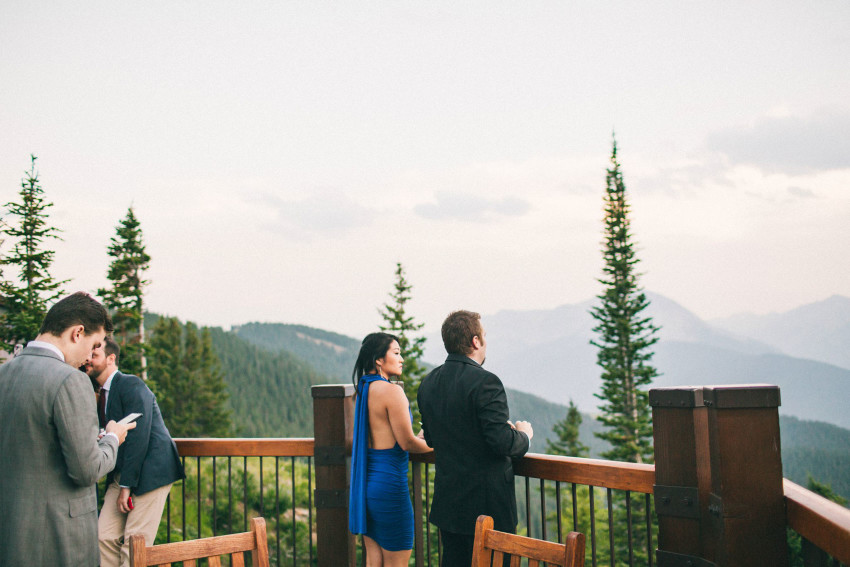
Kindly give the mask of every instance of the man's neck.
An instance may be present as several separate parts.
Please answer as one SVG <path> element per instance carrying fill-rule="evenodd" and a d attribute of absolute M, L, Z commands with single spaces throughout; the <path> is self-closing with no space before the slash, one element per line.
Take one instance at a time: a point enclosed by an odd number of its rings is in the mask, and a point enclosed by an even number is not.
<path fill-rule="evenodd" d="M 53 345 L 61 351 L 66 361 L 68 360 L 68 353 L 67 344 L 63 336 L 57 336 L 50 333 L 43 333 L 37 336 L 35 340 Z"/>
<path fill-rule="evenodd" d="M 117 371 L 117 366 L 109 366 L 98 376 L 97 381 L 102 388 L 106 383 L 111 375 Z"/>

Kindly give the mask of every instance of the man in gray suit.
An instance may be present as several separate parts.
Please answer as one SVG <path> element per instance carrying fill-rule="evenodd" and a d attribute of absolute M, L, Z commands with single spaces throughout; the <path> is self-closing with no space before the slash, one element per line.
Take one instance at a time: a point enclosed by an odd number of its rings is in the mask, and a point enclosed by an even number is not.
<path fill-rule="evenodd" d="M 112 329 L 111 319 L 102 305 L 86 293 L 78 292 L 59 301 L 48 311 L 38 335 L 13 359 L 0 367 L 0 562 L 3 567 L 44 566 L 98 566 L 96 481 L 114 468 L 118 447 L 135 424 L 121 425 L 111 421 L 105 426 L 106 434 L 99 439 L 96 404 L 88 377 L 78 369 Z"/>

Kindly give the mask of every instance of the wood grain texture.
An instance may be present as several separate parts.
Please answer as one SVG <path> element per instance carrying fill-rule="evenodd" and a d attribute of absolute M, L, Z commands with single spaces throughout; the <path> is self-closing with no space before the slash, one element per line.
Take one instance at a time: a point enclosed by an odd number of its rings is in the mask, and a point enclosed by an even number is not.
<path fill-rule="evenodd" d="M 548 565 L 567 567 L 583 567 L 585 554 L 584 535 L 577 532 L 570 532 L 565 543 L 561 544 L 493 530 L 493 521 L 491 517 L 482 515 L 477 519 L 473 552 L 473 567 L 487 567 L 491 565 L 502 565 L 504 555 L 510 555 L 511 559 L 510 566 L 520 566 L 521 558 L 527 558 L 530 566 L 539 564 L 541 561 Z"/>
<path fill-rule="evenodd" d="M 282 457 L 301 456 L 310 457 L 314 455 L 314 440 L 310 438 L 180 438 L 174 440 L 177 446 L 178 452 L 181 456 L 202 457 L 222 456 L 273 457 Z"/>
<path fill-rule="evenodd" d="M 808 490 L 784 478 L 783 486 L 786 505 L 788 526 L 805 538 L 844 564 L 850 564 L 850 510 Z"/>

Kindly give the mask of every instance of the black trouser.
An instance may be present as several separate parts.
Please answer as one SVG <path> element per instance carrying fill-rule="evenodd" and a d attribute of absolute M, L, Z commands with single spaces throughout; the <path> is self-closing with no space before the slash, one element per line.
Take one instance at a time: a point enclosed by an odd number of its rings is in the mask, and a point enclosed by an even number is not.
<path fill-rule="evenodd" d="M 440 535 L 442 547 L 441 567 L 469 567 L 472 561 L 472 557 L 474 540 L 474 534 L 457 534 L 440 529 Z"/>
<path fill-rule="evenodd" d="M 474 542 L 474 535 L 460 534 L 440 530 L 440 535 L 442 546 L 442 554 L 440 567 L 469 567 L 472 562 L 472 558 Z M 503 562 L 504 567 L 509 567 L 510 561 L 510 556 L 505 555 Z"/>

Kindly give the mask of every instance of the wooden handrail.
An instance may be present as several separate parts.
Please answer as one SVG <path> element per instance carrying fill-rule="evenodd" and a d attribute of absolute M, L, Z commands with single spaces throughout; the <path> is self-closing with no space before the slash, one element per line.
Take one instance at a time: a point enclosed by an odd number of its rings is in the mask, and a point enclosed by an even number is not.
<path fill-rule="evenodd" d="M 788 526 L 806 539 L 844 564 L 850 564 L 850 510 L 784 478 L 784 489 Z"/>
<path fill-rule="evenodd" d="M 309 457 L 314 455 L 314 438 L 180 438 L 174 440 L 177 446 L 178 452 L 181 456 L 203 457 L 222 456 L 270 457 L 277 456 L 294 456 Z"/>
<path fill-rule="evenodd" d="M 515 463 L 514 470 L 518 475 L 608 488 L 652 494 L 655 481 L 655 466 L 650 464 L 642 464 L 584 458 L 537 454 L 530 453 Z"/>
<path fill-rule="evenodd" d="M 641 464 L 595 459 L 559 456 L 530 453 L 514 462 L 514 470 L 517 475 L 607 488 L 652 494 L 655 480 L 655 467 L 650 464 Z M 410 461 L 431 464 L 435 463 L 434 452 L 420 454 L 410 454 Z"/>

